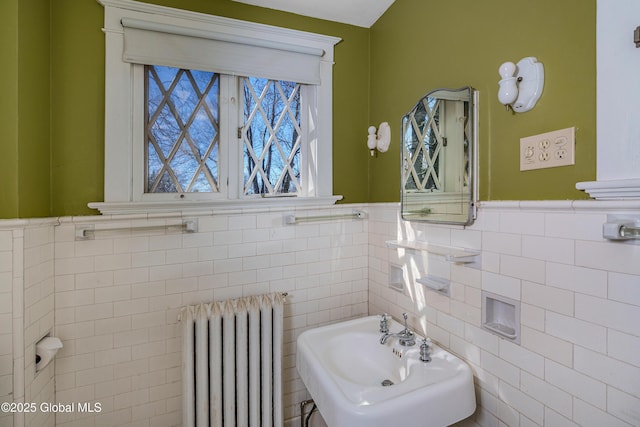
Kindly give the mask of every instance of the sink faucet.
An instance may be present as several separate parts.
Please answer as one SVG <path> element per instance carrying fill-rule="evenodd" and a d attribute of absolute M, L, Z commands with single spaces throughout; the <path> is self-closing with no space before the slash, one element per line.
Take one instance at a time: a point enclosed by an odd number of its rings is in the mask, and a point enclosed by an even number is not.
<path fill-rule="evenodd" d="M 409 328 L 407 322 L 408 317 L 407 313 L 403 313 L 404 323 L 404 329 L 397 333 L 393 333 L 385 332 L 382 336 L 380 340 L 380 344 L 385 344 L 389 337 L 397 337 L 401 346 L 411 346 L 415 345 L 415 335 Z"/>

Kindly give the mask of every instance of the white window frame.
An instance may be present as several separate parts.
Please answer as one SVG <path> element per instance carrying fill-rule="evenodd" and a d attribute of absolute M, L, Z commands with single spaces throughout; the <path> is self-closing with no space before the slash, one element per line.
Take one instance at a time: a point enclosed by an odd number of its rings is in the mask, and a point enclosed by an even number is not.
<path fill-rule="evenodd" d="M 98 0 L 105 8 L 105 154 L 104 202 L 89 203 L 90 208 L 98 209 L 104 214 L 143 213 L 154 211 L 179 211 L 291 206 L 317 206 L 333 204 L 342 197 L 333 195 L 332 171 L 332 89 L 333 49 L 339 38 L 209 15 L 128 0 Z M 226 177 L 222 179 L 221 186 L 227 187 L 224 198 L 214 196 L 206 200 L 194 193 L 165 195 L 160 201 L 143 197 L 144 154 L 144 66 L 123 60 L 124 40 L 123 19 L 145 21 L 161 27 L 187 28 L 216 35 L 223 40 L 250 45 L 266 44 L 273 48 L 292 51 L 313 50 L 321 53 L 319 74 L 321 81 L 306 92 L 309 99 L 307 161 L 301 164 L 307 177 L 304 195 L 298 197 L 266 198 L 244 198 L 237 184 L 226 185 Z M 242 144 L 237 150 L 226 146 L 225 141 L 237 141 L 234 135 L 221 135 L 220 150 L 230 162 L 220 165 L 222 177 L 235 173 L 228 168 L 232 161 L 241 168 Z M 227 126 L 225 131 L 234 133 L 237 129 Z M 233 102 L 232 98 L 220 102 Z"/>

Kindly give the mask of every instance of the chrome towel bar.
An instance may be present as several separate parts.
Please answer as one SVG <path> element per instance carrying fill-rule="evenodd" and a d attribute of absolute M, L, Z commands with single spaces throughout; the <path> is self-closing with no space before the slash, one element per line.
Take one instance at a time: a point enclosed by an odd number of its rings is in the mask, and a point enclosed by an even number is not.
<path fill-rule="evenodd" d="M 184 220 L 180 223 L 174 223 L 151 225 L 142 225 L 138 226 L 134 225 L 127 227 L 105 228 L 100 228 L 96 229 L 94 224 L 88 224 L 76 225 L 75 236 L 75 240 L 93 240 L 96 233 L 104 232 L 105 233 L 125 233 L 151 231 L 175 231 L 185 233 L 194 233 L 198 231 L 198 221 L 194 219 L 192 220 Z"/>
<path fill-rule="evenodd" d="M 640 239 L 640 216 L 619 216 L 609 215 L 606 222 L 603 226 L 603 238 L 611 240 L 623 240 Z"/>
<path fill-rule="evenodd" d="M 284 218 L 284 224 L 291 225 L 303 222 L 322 221 L 332 220 L 347 219 L 367 219 L 367 212 L 357 210 L 353 212 L 348 214 L 321 215 L 317 216 L 313 216 L 299 217 L 293 214 L 285 215 Z"/>

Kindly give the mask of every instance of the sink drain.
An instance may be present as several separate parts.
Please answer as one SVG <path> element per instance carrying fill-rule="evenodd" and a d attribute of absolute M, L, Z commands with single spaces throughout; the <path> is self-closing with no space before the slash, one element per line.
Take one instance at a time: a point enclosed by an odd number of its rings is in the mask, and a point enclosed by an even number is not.
<path fill-rule="evenodd" d="M 394 385 L 394 382 L 388 379 L 386 379 L 382 381 L 381 385 L 384 387 Z"/>

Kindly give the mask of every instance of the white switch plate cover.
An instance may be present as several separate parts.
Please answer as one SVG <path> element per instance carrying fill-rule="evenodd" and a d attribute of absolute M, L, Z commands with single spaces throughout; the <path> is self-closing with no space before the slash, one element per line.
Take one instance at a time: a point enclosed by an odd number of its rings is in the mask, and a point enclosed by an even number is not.
<path fill-rule="evenodd" d="M 520 171 L 564 166 L 575 164 L 575 127 L 563 129 L 541 134 L 523 138 L 520 139 Z"/>

